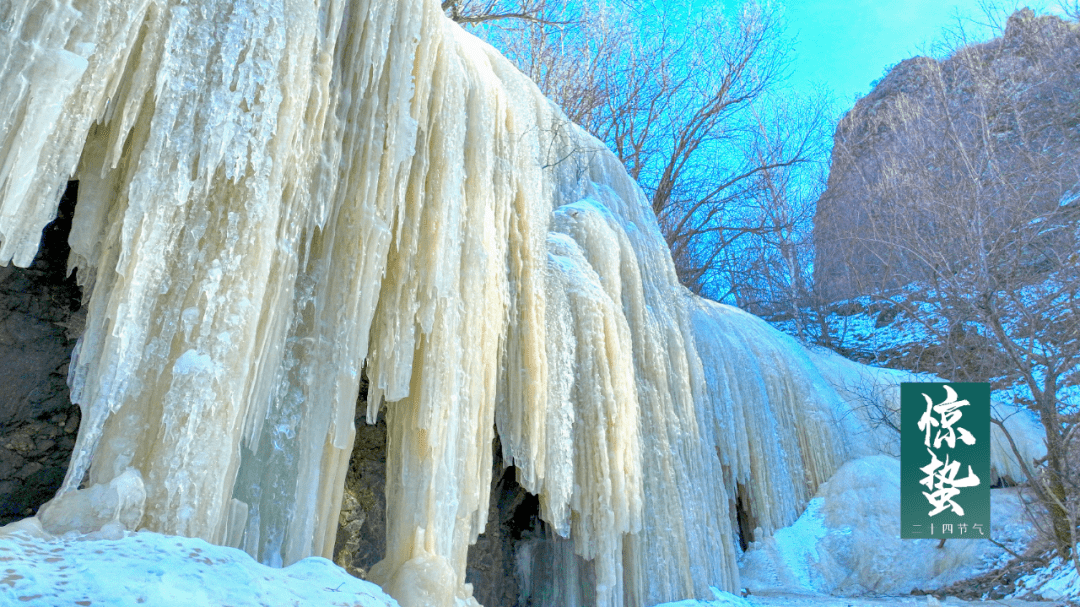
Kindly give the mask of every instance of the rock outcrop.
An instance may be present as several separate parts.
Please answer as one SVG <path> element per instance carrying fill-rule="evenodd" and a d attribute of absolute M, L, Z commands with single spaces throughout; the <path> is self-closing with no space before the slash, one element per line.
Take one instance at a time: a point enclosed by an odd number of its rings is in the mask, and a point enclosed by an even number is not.
<path fill-rule="evenodd" d="M 970 200 L 989 214 L 1006 215 L 1008 206 L 1020 203 L 1043 209 L 1057 204 L 1080 183 L 1080 25 L 1054 16 L 1037 16 L 1028 8 L 1011 15 L 1003 35 L 985 43 L 961 47 L 943 60 L 918 56 L 899 63 L 841 120 L 836 132 L 828 188 L 819 201 L 815 219 L 815 284 L 820 294 L 831 301 L 898 286 L 923 275 L 911 252 L 893 244 L 896 225 L 914 222 L 915 229 L 933 229 L 933 207 L 917 214 L 911 204 L 931 189 L 938 206 Z"/>
<path fill-rule="evenodd" d="M 71 352 L 81 331 L 80 292 L 74 280 L 67 275 L 68 237 L 77 188 L 72 182 L 60 206 L 57 217 L 45 230 L 37 256 L 28 268 L 0 267 L 0 526 L 33 513 L 60 488 L 80 422 L 80 410 L 70 401 L 66 379 Z"/>

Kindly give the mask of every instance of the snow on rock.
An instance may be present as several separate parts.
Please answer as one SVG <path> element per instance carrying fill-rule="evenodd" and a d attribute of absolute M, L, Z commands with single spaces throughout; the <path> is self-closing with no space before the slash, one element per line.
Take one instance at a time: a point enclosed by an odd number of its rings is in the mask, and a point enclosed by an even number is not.
<path fill-rule="evenodd" d="M 230 605 L 236 607 L 291 607 L 298 605 L 356 607 L 390 607 L 398 604 L 374 584 L 355 578 L 322 557 L 308 557 L 282 569 L 262 565 L 241 550 L 209 544 L 201 539 L 162 535 L 150 532 L 126 533 L 107 539 L 70 534 L 56 538 L 21 521 L 0 529 L 0 604 L 44 607 L 88 605 L 177 607 Z"/>
<path fill-rule="evenodd" d="M 845 400 L 811 353 L 751 315 L 697 299 L 679 285 L 668 250 L 644 195 L 609 150 L 566 119 L 509 61 L 448 20 L 435 0 L 58 0 L 39 2 L 5 2 L 0 58 L 0 263 L 28 264 L 69 176 L 80 179 L 69 258 L 86 296 L 86 327 L 70 364 L 71 396 L 83 412 L 76 448 L 49 527 L 114 535 L 139 528 L 242 548 L 263 563 L 280 566 L 332 551 L 350 453 L 361 370 L 370 378 L 368 420 L 385 405 L 388 430 L 386 555 L 369 574 L 408 607 L 474 603 L 464 575 L 467 552 L 486 522 L 495 432 L 524 489 L 539 496 L 542 518 L 592 565 L 597 605 L 649 604 L 711 595 L 710 585 L 736 590 L 739 517 L 757 540 L 793 522 L 817 489 L 843 462 L 889 442 L 887 434 Z"/>
<path fill-rule="evenodd" d="M 1055 557 L 1048 566 L 1033 573 L 1016 579 L 1016 589 L 1014 596 L 1028 597 L 1052 601 L 1065 601 L 1071 604 L 1080 603 L 1080 572 L 1073 561 L 1064 561 L 1059 557 Z"/>
<path fill-rule="evenodd" d="M 807 594 L 833 594 L 851 596 L 863 594 L 906 594 L 915 589 L 927 590 L 942 587 L 985 570 L 1008 554 L 985 540 L 950 540 L 941 548 L 937 548 L 939 540 L 900 540 L 900 464 L 898 459 L 885 455 L 876 455 L 849 461 L 827 482 L 822 485 L 810 505 L 794 524 L 751 546 L 740 562 L 741 582 L 753 592 L 777 591 Z M 991 491 L 991 537 L 1015 550 L 1036 534 L 1016 493 L 1009 488 Z"/>

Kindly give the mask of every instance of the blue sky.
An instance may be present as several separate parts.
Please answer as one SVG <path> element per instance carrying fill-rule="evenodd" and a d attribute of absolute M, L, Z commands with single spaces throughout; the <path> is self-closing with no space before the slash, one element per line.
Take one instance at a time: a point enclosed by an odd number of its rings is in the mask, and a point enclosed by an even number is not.
<path fill-rule="evenodd" d="M 956 15 L 981 16 L 978 0 L 789 0 L 783 4 L 789 35 L 797 36 L 791 84 L 800 89 L 818 82 L 824 83 L 831 88 L 841 109 L 851 107 L 855 95 L 863 96 L 870 91 L 872 82 L 882 76 L 885 69 L 908 57 L 926 53 L 931 43 L 941 38 L 942 28 L 954 24 Z"/>
<path fill-rule="evenodd" d="M 872 82 L 882 77 L 885 70 L 906 58 L 929 53 L 933 43 L 942 39 L 943 28 L 956 25 L 958 16 L 985 22 L 986 18 L 978 0 L 778 0 L 782 6 L 789 34 L 797 37 L 791 85 L 800 89 L 811 88 L 814 83 L 822 82 L 832 89 L 838 110 L 845 111 L 853 105 L 855 97 L 868 94 Z M 1016 7 L 1030 6 L 1038 12 L 1061 13 L 1057 3 L 1052 0 L 997 0 L 995 4 L 1007 15 Z M 992 34 L 968 21 L 965 28 L 979 39 L 988 39 Z M 742 3 L 735 0 L 713 0 L 723 2 L 726 11 Z"/>
<path fill-rule="evenodd" d="M 786 26 L 787 37 L 797 40 L 792 53 L 792 72 L 790 85 L 801 91 L 809 92 L 820 82 L 830 89 L 838 111 L 843 112 L 852 106 L 856 97 L 866 95 L 871 89 L 871 83 L 882 77 L 886 69 L 907 58 L 930 53 L 933 44 L 943 39 L 943 28 L 957 25 L 957 17 L 965 18 L 965 30 L 978 39 L 985 40 L 992 36 L 987 28 L 972 23 L 970 19 L 985 23 L 986 18 L 980 5 L 989 2 L 999 7 L 998 14 L 1008 15 L 1014 8 L 1028 5 L 1040 12 L 1055 12 L 1056 0 L 884 0 L 756 0 L 760 3 L 774 3 L 780 7 Z M 701 10 L 720 8 L 727 19 L 735 19 L 745 0 L 683 0 L 676 3 L 653 0 L 668 10 L 686 11 L 689 16 Z"/>

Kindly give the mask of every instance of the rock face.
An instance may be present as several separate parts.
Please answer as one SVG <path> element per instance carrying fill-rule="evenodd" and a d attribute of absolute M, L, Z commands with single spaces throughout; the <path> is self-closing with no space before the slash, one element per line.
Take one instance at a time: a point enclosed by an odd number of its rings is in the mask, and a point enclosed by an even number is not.
<path fill-rule="evenodd" d="M 68 249 L 66 241 L 71 222 L 77 188 L 73 183 L 62 201 L 57 219 L 46 228 L 38 254 L 29 268 L 0 267 L 0 526 L 32 513 L 56 492 L 64 476 L 80 422 L 79 409 L 70 402 L 66 377 L 71 352 L 80 331 L 80 292 L 74 281 L 66 276 Z"/>
<path fill-rule="evenodd" d="M 368 570 L 381 559 L 385 551 L 386 527 L 386 476 L 387 432 L 385 416 L 380 415 L 375 425 L 369 425 L 362 419 L 356 419 L 357 432 L 346 478 L 334 552 L 334 561 L 355 576 L 365 578 Z M 361 400 L 365 400 L 367 389 L 367 379 L 362 381 Z M 365 402 L 358 404 L 358 411 L 366 411 Z"/>
<path fill-rule="evenodd" d="M 933 229 L 932 222 L 911 211 L 913 202 L 930 190 L 937 205 L 970 201 L 992 215 L 1019 201 L 1042 208 L 1057 204 L 1080 183 L 1080 26 L 1053 16 L 1037 16 L 1027 8 L 1012 15 L 1002 36 L 982 44 L 962 47 L 943 60 L 917 56 L 899 63 L 838 124 L 827 191 L 819 201 L 815 218 L 815 283 L 820 294 L 832 301 L 903 284 L 922 275 L 910 252 L 880 243 L 891 239 L 895 226 L 913 221 L 918 229 Z"/>

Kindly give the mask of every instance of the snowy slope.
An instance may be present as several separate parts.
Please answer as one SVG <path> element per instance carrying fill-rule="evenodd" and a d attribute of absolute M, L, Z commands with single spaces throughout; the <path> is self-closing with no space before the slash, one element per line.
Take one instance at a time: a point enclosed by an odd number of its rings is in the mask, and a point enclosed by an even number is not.
<path fill-rule="evenodd" d="M 1015 595 L 1053 601 L 1067 601 L 1071 604 L 1080 603 L 1080 573 L 1074 563 L 1061 561 L 1060 557 L 1056 557 L 1050 562 L 1049 566 L 1017 580 Z"/>

